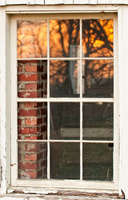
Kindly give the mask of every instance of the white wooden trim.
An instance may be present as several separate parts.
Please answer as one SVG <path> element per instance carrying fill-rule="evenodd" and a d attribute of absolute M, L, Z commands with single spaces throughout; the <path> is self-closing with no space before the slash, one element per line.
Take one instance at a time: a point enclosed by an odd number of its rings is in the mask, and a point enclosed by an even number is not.
<path fill-rule="evenodd" d="M 11 21 L 11 48 L 13 48 L 13 51 L 9 52 L 11 53 L 11 74 L 13 74 L 13 78 L 11 78 L 11 155 L 14 155 L 15 153 L 15 156 L 11 156 L 11 176 L 12 174 L 13 178 L 11 178 L 11 183 L 12 185 L 15 184 L 15 181 L 17 178 L 18 171 L 17 170 L 18 153 L 17 140 L 17 135 L 15 135 L 15 132 L 17 132 L 17 100 L 16 102 L 17 94 L 17 59 L 16 61 L 17 53 L 17 30 L 16 32 L 17 28 L 16 21 L 12 20 Z M 15 44 L 15 49 L 14 47 Z M 15 115 L 15 120 L 14 118 Z"/>
<path fill-rule="evenodd" d="M 80 100 L 83 102 L 91 102 L 89 103 L 93 102 L 91 103 L 95 102 L 99 102 L 101 103 L 103 102 L 107 103 L 111 103 L 115 101 L 115 99 L 113 98 L 82 98 L 82 101 L 79 97 L 77 98 L 58 98 L 60 99 L 56 98 L 17 98 L 17 102 L 80 102 Z"/>
<path fill-rule="evenodd" d="M 54 142 L 61 143 L 59 142 L 64 143 L 70 143 L 68 142 L 73 143 L 81 143 L 79 142 L 84 143 L 96 143 L 101 144 L 99 143 L 103 144 L 114 143 L 113 140 L 81 140 L 83 141 L 77 140 L 57 140 L 51 139 L 53 140 L 47 139 L 49 140 L 17 140 L 18 142 L 23 143 L 31 142 L 32 143 L 40 143 L 51 142 L 56 143 Z"/>
<path fill-rule="evenodd" d="M 50 61 L 53 60 L 60 60 L 64 61 L 65 60 L 67 61 L 70 60 L 68 61 L 72 60 L 70 61 L 75 60 L 81 60 L 79 59 L 84 60 L 112 60 L 115 58 L 111 57 L 82 57 L 84 58 L 78 57 L 71 57 L 73 58 L 69 57 L 65 57 L 61 58 L 63 57 L 59 57 L 53 58 L 55 57 L 52 58 L 47 57 L 43 58 L 17 58 L 18 61 L 26 61 L 30 60 L 28 61 L 38 60 L 36 61 L 40 60 L 38 61 L 47 60 L 49 59 Z"/>
<path fill-rule="evenodd" d="M 95 181 L 95 184 L 93 181 L 89 181 L 69 180 L 47 180 L 43 179 L 45 180 L 36 180 L 32 181 L 26 180 L 16 180 L 16 184 L 17 186 L 32 187 L 39 187 L 37 188 L 43 187 L 42 189 L 43 191 L 43 188 L 53 188 L 58 189 L 56 188 L 71 189 L 84 189 L 84 190 L 88 189 L 92 189 L 96 190 L 98 189 L 103 190 L 107 189 L 108 190 L 118 190 L 118 185 L 116 185 L 112 182 L 106 181 L 108 182 L 99 181 Z"/>
<path fill-rule="evenodd" d="M 98 0 L 74 0 L 74 4 L 98 4 Z"/>
<path fill-rule="evenodd" d="M 5 4 L 8 5 L 21 5 L 22 4 L 31 5 L 35 4 L 34 5 L 38 4 L 39 6 L 40 4 L 43 5 L 44 4 L 44 0 L 17 0 L 19 1 L 15 0 L 5 0 Z"/>
<path fill-rule="evenodd" d="M 119 71 L 118 66 L 119 68 L 118 61 L 118 29 L 118 24 L 117 17 L 115 17 L 114 20 L 114 50 L 113 48 L 114 56 L 114 82 L 113 80 L 114 87 L 113 85 L 114 93 L 114 99 L 116 99 L 113 106 L 114 112 L 114 116 L 113 114 L 114 120 L 114 139 L 113 137 L 114 143 L 114 152 L 113 163 L 114 161 L 113 172 L 114 181 L 117 185 L 119 182 L 119 170 L 120 152 L 120 148 L 119 144 L 120 142 L 120 138 L 119 127 L 120 129 L 119 122 L 119 90 Z"/>
<path fill-rule="evenodd" d="M 0 5 L 6 5 L 6 0 L 1 0 Z"/>
<path fill-rule="evenodd" d="M 97 0 L 98 2 L 98 4 L 128 4 L 128 0 Z"/>
<path fill-rule="evenodd" d="M 64 0 L 64 4 L 74 4 L 74 0 Z"/>
<path fill-rule="evenodd" d="M 7 185 L 7 158 L 8 160 L 7 153 L 7 143 L 6 145 L 7 140 L 6 136 L 7 130 L 6 111 L 6 21 L 6 16 L 4 12 L 2 11 L 0 11 L 0 35 L 3 37 L 0 37 L 0 74 L 0 97 L 1 95 L 0 102 L 0 139 L 0 150 L 1 170 L 2 174 L 1 181 L 1 188 L 0 192 L 1 194 L 5 194 L 6 193 Z"/>
<path fill-rule="evenodd" d="M 128 158 L 127 154 L 128 150 L 128 95 L 126 95 L 128 90 L 128 54 L 127 56 L 128 48 L 128 7 L 126 6 L 122 7 L 120 7 L 118 18 L 118 22 L 119 48 L 119 88 L 120 94 L 119 92 L 120 106 L 120 170 L 120 190 L 121 188 L 124 192 L 126 196 L 126 199 L 128 199 Z"/>
<path fill-rule="evenodd" d="M 6 5 L 37 5 L 35 4 L 40 5 L 44 5 L 45 2 L 45 5 L 50 5 L 50 4 L 54 5 L 67 4 L 89 4 L 87 5 L 96 4 L 122 4 L 120 5 L 125 4 L 123 5 L 128 4 L 128 0 L 17 0 L 19 1 L 15 0 L 1 0 L 0 4 L 1 6 Z"/>
<path fill-rule="evenodd" d="M 109 14 L 111 13 L 118 12 L 119 6 L 115 5 L 111 6 L 112 5 L 99 5 L 95 6 L 89 5 L 78 5 L 72 4 L 74 5 L 64 5 L 58 6 L 56 5 L 52 6 L 54 5 L 36 6 L 29 6 L 27 5 L 13 6 L 14 5 L 6 7 L 6 13 L 11 14 L 17 13 L 18 14 L 26 13 L 26 14 L 30 13 L 35 14 L 33 13 L 46 14 L 63 13 L 70 14 L 74 13 L 80 15 L 81 17 L 83 12 L 85 14 L 90 13 L 96 13 L 94 14 L 101 12 L 103 16 L 104 15 L 103 11 L 105 12 L 109 12 Z M 91 16 L 92 18 L 92 15 Z"/>
<path fill-rule="evenodd" d="M 57 4 L 64 4 L 64 0 L 45 0 L 45 4 L 49 5 L 47 4 L 54 4 L 52 5 Z"/>

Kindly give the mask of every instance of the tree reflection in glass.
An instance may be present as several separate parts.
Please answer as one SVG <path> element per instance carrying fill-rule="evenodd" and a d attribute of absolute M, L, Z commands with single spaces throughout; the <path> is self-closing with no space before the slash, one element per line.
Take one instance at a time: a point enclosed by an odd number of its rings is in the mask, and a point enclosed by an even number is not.
<path fill-rule="evenodd" d="M 109 19 L 103 19 L 105 20 L 97 19 L 91 19 L 87 20 L 83 20 L 82 23 L 82 33 L 83 57 L 112 57 L 113 55 L 113 20 Z"/>

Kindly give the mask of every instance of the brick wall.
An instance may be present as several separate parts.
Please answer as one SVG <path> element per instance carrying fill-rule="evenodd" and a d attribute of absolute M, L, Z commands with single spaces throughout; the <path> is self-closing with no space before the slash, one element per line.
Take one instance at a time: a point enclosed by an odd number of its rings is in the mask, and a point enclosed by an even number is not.
<path fill-rule="evenodd" d="M 19 162 L 19 171 L 18 175 L 20 179 L 29 179 L 46 178 L 47 164 L 47 144 L 43 143 L 39 143 L 38 140 L 46 139 L 47 139 L 47 103 L 43 102 L 19 102 L 18 105 L 18 139 L 22 141 L 19 143 L 18 148 L 19 152 L 18 156 Z M 47 83 L 46 62 L 38 61 L 40 62 L 34 61 L 30 62 L 30 61 L 18 62 L 18 97 L 23 98 L 32 98 L 45 97 L 46 95 Z M 34 140 L 37 140 L 36 142 L 30 142 Z"/>

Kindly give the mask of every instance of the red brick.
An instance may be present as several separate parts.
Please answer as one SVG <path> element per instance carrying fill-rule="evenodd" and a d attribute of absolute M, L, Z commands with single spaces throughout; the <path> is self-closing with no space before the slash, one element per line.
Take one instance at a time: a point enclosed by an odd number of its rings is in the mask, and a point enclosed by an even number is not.
<path fill-rule="evenodd" d="M 28 108 L 32 109 L 33 108 L 37 108 L 38 103 L 32 102 L 25 102 L 27 103 L 22 103 L 24 107 L 24 108 Z"/>
<path fill-rule="evenodd" d="M 38 138 L 38 136 L 27 136 L 26 135 L 25 140 L 37 140 Z"/>
<path fill-rule="evenodd" d="M 19 164 L 20 169 L 37 169 L 37 165 L 34 161 L 34 163 L 29 162 L 25 163 L 27 162 L 22 163 L 24 162 L 20 163 Z"/>
<path fill-rule="evenodd" d="M 37 118 L 35 118 L 29 119 L 31 118 L 25 120 L 25 124 L 28 126 L 33 126 L 37 125 Z"/>
<path fill-rule="evenodd" d="M 31 83 L 29 84 L 25 84 L 25 89 L 28 90 L 34 90 L 32 91 L 37 90 L 37 83 Z"/>
<path fill-rule="evenodd" d="M 29 128 L 19 128 L 19 134 L 29 134 L 30 133 Z"/>
<path fill-rule="evenodd" d="M 25 98 L 36 98 L 40 96 L 42 95 L 38 95 L 40 94 L 36 91 L 37 92 L 30 92 L 26 91 L 28 92 L 18 92 L 18 97 Z"/>
<path fill-rule="evenodd" d="M 38 127 L 32 127 L 30 128 L 26 127 L 23 127 L 19 128 L 19 134 L 37 134 L 38 129 L 36 128 Z"/>
<path fill-rule="evenodd" d="M 37 116 L 37 110 L 32 109 L 34 110 L 28 110 L 20 109 L 18 114 L 20 115 L 18 116 Z"/>
<path fill-rule="evenodd" d="M 30 170 L 26 172 L 28 174 L 31 179 L 36 179 L 38 174 L 37 171 L 30 171 Z"/>
<path fill-rule="evenodd" d="M 36 65 L 32 65 L 26 64 L 25 67 L 25 71 L 28 72 L 37 72 L 37 65 L 35 64 Z"/>
<path fill-rule="evenodd" d="M 19 65 L 18 68 L 18 72 L 23 72 L 24 70 L 23 66 L 21 65 Z"/>
<path fill-rule="evenodd" d="M 38 78 L 37 74 L 21 74 L 19 75 L 18 76 L 18 81 L 37 81 L 38 79 Z"/>
<path fill-rule="evenodd" d="M 38 152 L 38 144 L 33 143 L 29 143 L 25 145 L 25 151 L 28 152 Z"/>
<path fill-rule="evenodd" d="M 37 159 L 37 154 L 35 153 L 33 154 L 26 154 L 25 156 L 25 160 L 32 161 L 36 161 Z"/>

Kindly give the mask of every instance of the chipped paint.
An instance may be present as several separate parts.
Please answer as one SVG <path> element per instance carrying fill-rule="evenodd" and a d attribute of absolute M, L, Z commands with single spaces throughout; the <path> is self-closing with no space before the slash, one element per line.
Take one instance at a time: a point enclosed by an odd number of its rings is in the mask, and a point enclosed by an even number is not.
<path fill-rule="evenodd" d="M 95 197 L 81 196 L 59 196 L 53 195 L 55 196 L 48 195 L 50 196 L 35 197 L 29 196 L 19 197 L 21 196 L 13 197 L 14 196 L 10 197 L 9 196 L 7 197 L 2 197 L 1 200 L 102 200 L 100 199 L 104 200 L 108 200 L 112 199 L 110 200 L 115 200 L 115 198 L 111 198 L 101 197 L 103 198 L 99 197 L 100 198 Z M 124 199 L 119 199 L 122 200 Z"/>

